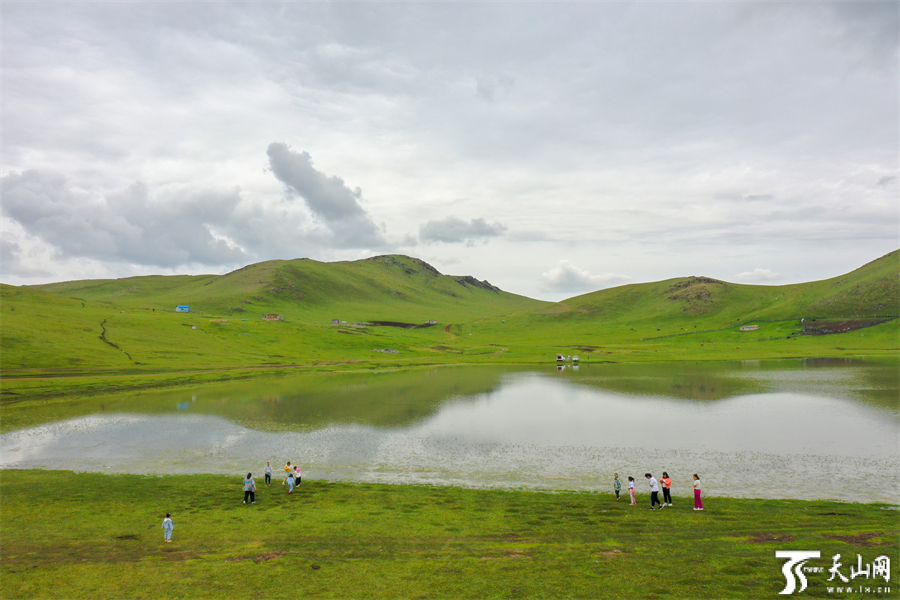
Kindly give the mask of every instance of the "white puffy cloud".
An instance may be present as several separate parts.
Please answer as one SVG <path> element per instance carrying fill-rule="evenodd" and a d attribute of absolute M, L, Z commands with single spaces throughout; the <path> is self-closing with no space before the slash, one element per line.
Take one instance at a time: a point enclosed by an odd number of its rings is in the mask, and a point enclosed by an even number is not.
<path fill-rule="evenodd" d="M 735 281 L 746 283 L 777 281 L 782 279 L 782 275 L 769 269 L 757 268 L 752 271 L 748 271 L 740 273 L 735 276 Z"/>
<path fill-rule="evenodd" d="M 545 272 L 541 276 L 541 284 L 542 290 L 547 292 L 582 293 L 588 292 L 629 283 L 632 279 L 625 275 L 609 273 L 600 275 L 593 275 L 588 271 L 571 264 L 568 260 L 561 260 L 558 265 Z"/>

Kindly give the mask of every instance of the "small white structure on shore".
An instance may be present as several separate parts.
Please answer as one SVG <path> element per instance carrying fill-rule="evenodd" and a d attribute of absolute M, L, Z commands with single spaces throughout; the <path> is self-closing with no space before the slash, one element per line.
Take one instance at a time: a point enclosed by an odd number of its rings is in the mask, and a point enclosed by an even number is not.
<path fill-rule="evenodd" d="M 174 308 L 176 312 L 190 312 L 190 309 L 188 305 L 178 305 Z"/>
<path fill-rule="evenodd" d="M 754 331 L 759 329 L 759 325 L 747 325 L 739 327 L 741 332 L 745 332 Z"/>

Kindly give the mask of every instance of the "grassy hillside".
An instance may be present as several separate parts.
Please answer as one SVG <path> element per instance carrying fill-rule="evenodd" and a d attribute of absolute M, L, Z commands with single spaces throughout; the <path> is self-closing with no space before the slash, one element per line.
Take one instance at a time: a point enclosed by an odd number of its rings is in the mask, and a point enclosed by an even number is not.
<path fill-rule="evenodd" d="M 105 306 L 136 310 L 172 310 L 179 304 L 189 305 L 192 311 L 231 317 L 258 319 L 265 313 L 278 313 L 288 320 L 314 324 L 329 324 L 333 318 L 351 322 L 374 321 L 397 321 L 420 324 L 430 320 L 458 322 L 551 304 L 505 292 L 472 277 L 445 276 L 421 259 L 392 255 L 374 257 L 360 261 L 325 263 L 307 259 L 269 261 L 248 266 L 222 276 L 151 276 L 110 280 L 65 282 L 33 287 L 41 290 L 97 302 Z"/>
<path fill-rule="evenodd" d="M 549 353 L 579 354 L 581 359 L 632 360 L 727 358 L 755 358 L 789 356 L 831 356 L 849 353 L 889 353 L 897 351 L 900 331 L 896 317 L 900 312 L 900 252 L 895 251 L 845 275 L 822 281 L 779 286 L 740 285 L 702 277 L 686 277 L 651 283 L 621 286 L 575 297 L 556 304 L 509 316 L 503 324 L 494 319 L 481 320 L 460 330 L 469 337 L 497 339 L 501 345 L 514 347 L 524 343 Z M 812 336 L 812 329 L 848 330 L 838 335 Z M 740 332 L 740 325 L 758 325 L 758 331 Z"/>
<path fill-rule="evenodd" d="M 893 252 L 846 275 L 822 281 L 781 286 L 740 285 L 696 276 L 607 289 L 553 304 L 507 293 L 474 278 L 444 276 L 425 262 L 404 256 L 381 256 L 353 262 L 323 263 L 311 260 L 271 261 L 246 267 L 225 275 L 136 277 L 116 280 L 66 282 L 39 286 L 0 286 L 0 346 L 5 392 L 29 388 L 28 374 L 98 375 L 301 366 L 320 369 L 349 364 L 366 368 L 461 362 L 548 362 L 559 352 L 580 355 L 582 361 L 696 360 L 894 354 L 898 351 L 900 302 L 900 253 Z M 265 322 L 263 313 L 278 313 L 283 321 Z M 176 304 L 190 304 L 191 313 L 174 313 Z M 746 323 L 760 326 L 753 332 L 738 331 Z M 418 324 L 416 328 L 390 327 L 388 323 Z M 841 331 L 832 335 L 809 335 L 827 331 Z"/>
<path fill-rule="evenodd" d="M 444 324 L 464 322 L 550 304 L 505 292 L 471 277 L 447 277 L 420 260 L 402 256 L 382 256 L 354 262 L 322 263 L 310 260 L 274 261 L 251 265 L 223 276 L 149 276 L 112 280 L 76 281 L 29 287 L 1 286 L 3 326 L 2 331 L 3 369 L 39 369 L 74 372 L 99 369 L 209 368 L 331 362 L 386 356 L 372 351 L 424 345 L 429 348 L 453 337 L 443 331 Z M 361 328 L 351 324 L 371 321 L 419 324 L 434 320 L 438 324 L 413 330 L 394 327 Z M 262 314 L 279 314 L 284 321 L 263 322 Z M 191 313 L 174 313 L 177 304 L 190 305 Z M 350 324 L 331 325 L 334 318 Z"/>
<path fill-rule="evenodd" d="M 778 286 L 740 285 L 703 277 L 688 277 L 647 284 L 628 285 L 596 292 L 569 299 L 543 313 L 563 318 L 582 318 L 614 320 L 627 323 L 686 320 L 695 324 L 714 325 L 733 320 L 751 319 L 778 320 L 803 316 L 810 318 L 837 318 L 888 315 L 896 316 L 900 307 L 898 280 L 900 276 L 900 251 L 895 251 L 865 265 L 849 274 L 822 281 Z"/>

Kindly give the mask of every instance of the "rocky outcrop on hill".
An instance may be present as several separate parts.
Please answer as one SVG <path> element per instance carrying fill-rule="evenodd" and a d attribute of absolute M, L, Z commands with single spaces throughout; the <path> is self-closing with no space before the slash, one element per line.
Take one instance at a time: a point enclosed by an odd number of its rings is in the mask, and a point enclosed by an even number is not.
<path fill-rule="evenodd" d="M 471 276 L 448 276 L 464 287 L 473 287 L 487 290 L 496 293 L 501 292 L 500 288 L 495 287 L 486 280 L 480 281 Z"/>

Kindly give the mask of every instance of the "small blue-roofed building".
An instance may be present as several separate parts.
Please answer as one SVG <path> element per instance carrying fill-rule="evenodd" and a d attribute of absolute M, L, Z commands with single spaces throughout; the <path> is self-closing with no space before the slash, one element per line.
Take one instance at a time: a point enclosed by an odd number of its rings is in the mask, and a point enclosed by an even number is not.
<path fill-rule="evenodd" d="M 190 310 L 188 305 L 177 305 L 175 309 L 176 312 L 190 312 Z"/>

